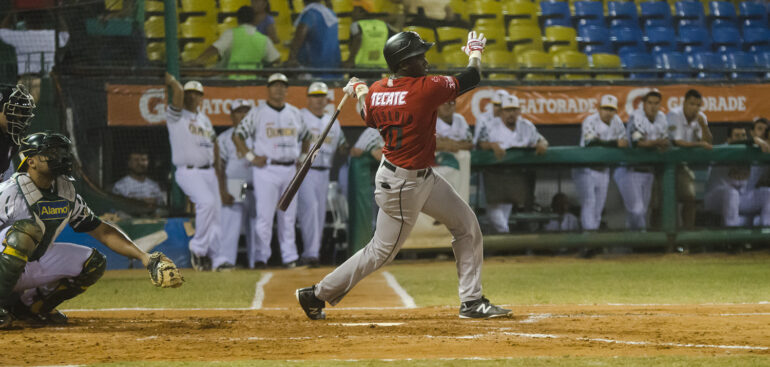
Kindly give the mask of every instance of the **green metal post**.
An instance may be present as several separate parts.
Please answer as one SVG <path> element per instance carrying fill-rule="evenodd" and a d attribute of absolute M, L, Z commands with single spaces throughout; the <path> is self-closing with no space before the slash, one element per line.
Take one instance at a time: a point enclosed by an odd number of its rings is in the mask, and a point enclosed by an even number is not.
<path fill-rule="evenodd" d="M 674 235 L 677 228 L 677 212 L 676 189 L 676 173 L 677 163 L 673 161 L 666 161 L 664 166 L 661 189 L 662 187 L 662 211 L 661 216 L 662 228 L 664 232 L 670 235 Z"/>
<path fill-rule="evenodd" d="M 177 23 L 176 0 L 164 0 L 164 7 L 166 55 L 167 72 L 179 79 L 180 75 L 179 54 L 179 49 L 177 33 Z M 172 182 L 169 201 L 170 209 L 171 213 L 179 213 L 184 211 L 184 194 L 176 182 L 172 174 Z M 167 96 L 171 91 L 167 89 Z M 172 164 L 172 170 L 176 170 Z M 169 103 L 171 99 L 169 96 Z"/>

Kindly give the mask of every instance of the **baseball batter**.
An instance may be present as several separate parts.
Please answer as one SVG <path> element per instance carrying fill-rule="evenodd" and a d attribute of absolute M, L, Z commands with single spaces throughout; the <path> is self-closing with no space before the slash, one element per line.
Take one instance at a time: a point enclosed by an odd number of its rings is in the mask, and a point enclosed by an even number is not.
<path fill-rule="evenodd" d="M 304 246 L 300 261 L 301 264 L 317 267 L 319 263 L 322 235 L 326 216 L 326 202 L 329 183 L 330 170 L 335 152 L 345 153 L 347 144 L 338 119 L 336 120 L 325 139 L 312 165 L 298 191 L 298 220 L 301 231 Z M 330 114 L 323 112 L 327 102 L 328 86 L 321 82 L 315 82 L 310 85 L 307 92 L 308 96 L 308 107 L 301 110 L 302 118 L 307 130 L 304 139 L 306 145 L 314 144 L 319 137 L 331 118 Z"/>
<path fill-rule="evenodd" d="M 17 153 L 19 144 L 30 124 L 35 107 L 34 99 L 23 85 L 0 84 L 0 182 L 8 177 L 1 177 L 3 173 L 9 169 L 12 157 Z"/>
<path fill-rule="evenodd" d="M 222 240 L 218 256 L 212 260 L 212 267 L 219 271 L 227 271 L 233 269 L 236 263 L 239 237 L 241 233 L 245 231 L 250 263 L 254 263 L 255 231 L 251 224 L 255 213 L 253 194 L 244 191 L 244 184 L 252 184 L 253 180 L 251 168 L 247 159 L 238 156 L 232 137 L 235 129 L 251 108 L 250 102 L 239 98 L 230 105 L 230 115 L 233 126 L 220 134 L 217 139 L 220 150 L 220 164 L 224 164 L 224 169 L 219 169 L 225 174 L 220 179 L 220 184 L 228 188 L 222 200 L 221 219 Z M 247 138 L 247 144 L 252 143 Z"/>
<path fill-rule="evenodd" d="M 271 255 L 270 243 L 273 231 L 273 218 L 277 216 L 278 238 L 280 243 L 282 264 L 288 268 L 295 267 L 298 256 L 296 245 L 295 230 L 297 202 L 293 200 L 286 211 L 276 213 L 276 206 L 282 193 L 286 190 L 296 171 L 296 164 L 301 152 L 301 138 L 305 132 L 305 128 L 300 111 L 290 104 L 285 102 L 288 91 L 288 79 L 284 74 L 276 73 L 268 77 L 268 97 L 267 101 L 252 109 L 235 129 L 233 140 L 240 156 L 246 157 L 254 167 L 252 171 L 257 207 L 257 216 L 255 226 L 257 233 L 256 237 L 255 262 L 249 266 L 264 268 Z M 248 147 L 245 142 L 249 137 L 253 143 Z"/>
<path fill-rule="evenodd" d="M 646 229 L 647 225 L 646 218 L 652 193 L 652 188 L 655 176 L 652 167 L 647 166 L 637 167 L 626 167 L 622 166 L 615 169 L 613 176 L 623 200 L 627 213 L 626 223 L 628 229 Z M 644 96 L 642 105 L 633 112 L 627 125 L 628 136 L 635 147 L 652 148 L 664 150 L 671 146 L 668 138 L 668 124 L 665 115 L 660 110 L 660 104 L 662 100 L 662 96 L 659 91 L 653 89 Z"/>
<path fill-rule="evenodd" d="M 592 166 L 572 169 L 573 180 L 581 201 L 580 221 L 583 229 L 588 230 L 595 230 L 599 228 L 608 190 L 610 174 L 609 168 L 605 166 Z M 582 122 L 580 143 L 580 147 L 595 146 L 614 146 L 622 148 L 628 147 L 628 141 L 626 135 L 626 128 L 617 113 L 618 106 L 616 97 L 612 95 L 604 95 L 601 99 L 598 111 L 590 115 Z"/>
<path fill-rule="evenodd" d="M 219 150 L 216 141 L 216 134 L 208 117 L 198 110 L 203 98 L 203 87 L 198 81 L 189 81 L 183 86 L 170 74 L 166 72 L 166 85 L 172 89 L 173 94 L 166 112 L 166 125 L 168 130 L 172 156 L 172 163 L 176 166 L 175 181 L 195 205 L 195 233 L 189 244 L 192 266 L 199 271 L 211 269 L 211 260 L 217 257 L 221 239 L 220 221 L 221 211 L 221 197 L 225 190 L 219 184 L 214 163 L 219 161 Z"/>
<path fill-rule="evenodd" d="M 0 185 L 0 237 L 2 241 L 0 256 L 0 329 L 10 327 L 13 319 L 43 324 L 66 324 L 69 318 L 55 309 L 59 304 L 82 293 L 102 276 L 106 267 L 106 257 L 95 249 L 70 243 L 53 242 L 68 223 L 76 232 L 86 232 L 117 253 L 131 258 L 139 259 L 152 273 L 161 255 L 150 255 L 140 249 L 116 227 L 99 219 L 76 192 L 71 175 L 72 170 L 71 141 L 61 134 L 44 132 L 30 135 L 21 140 L 19 172 Z M 174 287 L 183 284 L 177 269 L 174 282 L 164 285 Z M 172 268 L 176 270 L 175 266 L 169 261 Z"/>
<path fill-rule="evenodd" d="M 447 182 L 430 170 L 435 156 L 437 107 L 474 88 L 480 81 L 481 55 L 487 39 L 471 31 L 464 49 L 470 60 L 468 68 L 455 76 L 427 76 L 427 61 L 424 54 L 434 44 L 423 41 L 416 32 L 401 32 L 388 39 L 382 53 L 394 75 L 374 83 L 370 89 L 356 77 L 350 80 L 344 91 L 358 99 L 357 109 L 368 126 L 378 128 L 385 141 L 384 156 L 375 177 L 375 199 L 380 207 L 374 236 L 368 244 L 317 284 L 296 291 L 297 298 L 306 315 L 312 320 L 325 319 L 324 307 L 326 302 L 335 305 L 363 278 L 393 260 L 413 227 L 420 212 L 424 212 L 447 226 L 454 238 L 452 245 L 455 254 L 459 281 L 460 318 L 488 318 L 508 315 L 511 311 L 494 305 L 482 295 L 481 272 L 483 257 L 482 235 L 474 212 Z"/>

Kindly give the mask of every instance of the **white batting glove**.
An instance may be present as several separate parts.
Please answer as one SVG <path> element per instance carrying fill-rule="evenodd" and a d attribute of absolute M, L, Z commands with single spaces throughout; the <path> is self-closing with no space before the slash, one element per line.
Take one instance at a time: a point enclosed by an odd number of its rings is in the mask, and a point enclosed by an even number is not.
<path fill-rule="evenodd" d="M 342 91 L 350 96 L 359 99 L 363 95 L 368 93 L 368 88 L 366 84 L 362 81 L 356 77 L 352 77 Z"/>
<path fill-rule="evenodd" d="M 483 51 L 486 43 L 486 39 L 483 33 L 478 34 L 474 31 L 470 31 L 468 35 L 468 40 L 466 46 L 462 46 L 462 50 L 471 58 L 475 57 L 480 58 Z"/>

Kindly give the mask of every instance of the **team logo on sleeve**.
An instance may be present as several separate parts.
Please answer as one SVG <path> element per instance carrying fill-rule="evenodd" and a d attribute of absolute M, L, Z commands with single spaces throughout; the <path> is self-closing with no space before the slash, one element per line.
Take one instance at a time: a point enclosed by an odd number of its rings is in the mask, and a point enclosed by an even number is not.
<path fill-rule="evenodd" d="M 58 220 L 66 218 L 69 213 L 70 208 L 68 200 L 58 200 L 56 201 L 41 201 L 36 204 L 37 208 L 37 213 L 41 220 Z"/>

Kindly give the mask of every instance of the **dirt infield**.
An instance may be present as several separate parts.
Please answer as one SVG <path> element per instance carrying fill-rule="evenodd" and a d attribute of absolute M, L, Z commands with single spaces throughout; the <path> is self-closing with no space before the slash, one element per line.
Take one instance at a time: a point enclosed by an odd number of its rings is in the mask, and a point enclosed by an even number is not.
<path fill-rule="evenodd" d="M 370 277 L 352 292 L 339 308 L 329 308 L 326 321 L 308 321 L 291 295 L 291 290 L 316 278 L 318 272 L 305 269 L 296 271 L 276 271 L 264 289 L 263 310 L 83 311 L 69 313 L 72 323 L 64 327 L 33 328 L 26 325 L 0 334 L 0 343 L 5 346 L 0 365 L 46 365 L 148 360 L 188 360 L 215 361 L 269 359 L 377 359 L 554 356 L 623 356 L 686 355 L 703 356 L 744 354 L 770 356 L 770 304 L 718 305 L 575 305 L 512 306 L 516 315 L 512 318 L 478 321 L 457 319 L 457 307 L 398 309 L 401 301 L 380 274 Z"/>

